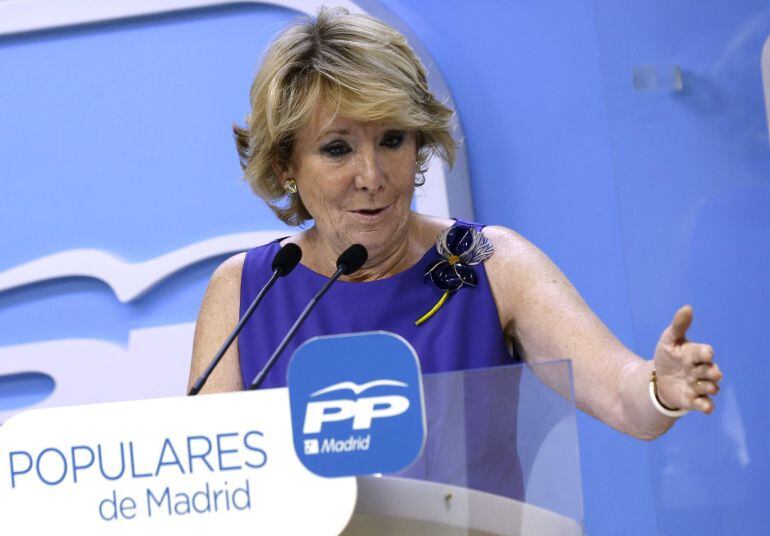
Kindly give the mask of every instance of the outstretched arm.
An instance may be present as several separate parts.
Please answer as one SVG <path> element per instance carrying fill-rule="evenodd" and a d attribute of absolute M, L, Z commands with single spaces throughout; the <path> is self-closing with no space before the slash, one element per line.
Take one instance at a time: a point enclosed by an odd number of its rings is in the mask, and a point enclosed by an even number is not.
<path fill-rule="evenodd" d="M 499 227 L 486 227 L 483 232 L 495 246 L 495 253 L 486 263 L 503 328 L 525 360 L 532 362 L 564 358 L 572 360 L 576 403 L 579 408 L 623 432 L 642 439 L 652 439 L 667 431 L 675 419 L 662 415 L 652 404 L 648 390 L 653 368 L 657 369 L 659 400 L 668 407 L 711 412 L 714 403 L 707 396 L 716 393 L 721 375 L 716 365 L 712 365 L 713 353 L 710 346 L 687 341 L 684 335 L 692 317 L 692 310 L 687 306 L 678 312 L 672 324 L 664 332 L 653 360 L 644 360 L 629 350 L 617 339 L 591 310 L 560 270 L 539 249 L 511 230 Z"/>

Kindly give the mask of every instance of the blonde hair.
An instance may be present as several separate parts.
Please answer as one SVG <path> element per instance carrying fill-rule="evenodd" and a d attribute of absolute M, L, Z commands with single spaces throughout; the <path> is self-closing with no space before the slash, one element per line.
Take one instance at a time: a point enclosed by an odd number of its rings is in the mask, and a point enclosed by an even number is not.
<path fill-rule="evenodd" d="M 287 196 L 273 168 L 274 163 L 283 164 L 289 161 L 296 132 L 307 125 L 316 106 L 321 102 L 344 116 L 364 121 L 391 122 L 402 128 L 416 130 L 418 175 L 424 173 L 433 154 L 450 164 L 454 163 L 455 143 L 451 135 L 453 112 L 434 97 L 428 89 L 425 69 L 402 35 L 384 23 L 368 16 L 349 14 L 346 10 L 322 8 L 316 17 L 305 19 L 287 28 L 277 37 L 268 50 L 250 91 L 251 112 L 244 127 L 233 126 L 238 152 L 246 180 L 257 195 L 264 199 L 280 219 L 290 225 L 298 225 L 312 218 L 298 195 Z"/>

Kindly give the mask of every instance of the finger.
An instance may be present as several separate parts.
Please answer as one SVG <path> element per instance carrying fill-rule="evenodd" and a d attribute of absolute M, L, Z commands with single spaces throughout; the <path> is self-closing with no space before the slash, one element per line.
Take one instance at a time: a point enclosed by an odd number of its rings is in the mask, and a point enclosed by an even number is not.
<path fill-rule="evenodd" d="M 718 385 L 713 382 L 706 380 L 697 380 L 694 384 L 693 389 L 697 396 L 718 394 L 719 390 Z"/>
<path fill-rule="evenodd" d="M 696 379 L 710 380 L 716 382 L 720 381 L 723 377 L 723 375 L 717 364 L 713 363 L 703 363 L 696 366 L 692 369 L 692 376 Z"/>
<path fill-rule="evenodd" d="M 718 365 L 714 363 L 710 368 L 709 375 L 708 373 L 707 379 L 716 382 L 722 381 L 723 375 Z"/>
<path fill-rule="evenodd" d="M 696 398 L 693 402 L 693 407 L 698 410 L 708 414 L 712 412 L 714 408 L 714 405 L 712 400 L 706 396 L 701 396 Z"/>
<path fill-rule="evenodd" d="M 707 344 L 700 344 L 699 347 L 699 352 L 700 362 L 705 363 L 712 363 L 714 356 L 714 352 L 713 347 Z"/>
<path fill-rule="evenodd" d="M 714 356 L 714 350 L 709 344 L 698 344 L 692 343 L 687 346 L 687 362 L 694 366 L 712 363 Z"/>
<path fill-rule="evenodd" d="M 674 344 L 684 341 L 687 329 L 689 328 L 692 322 L 693 314 L 692 307 L 689 305 L 685 305 L 676 312 L 671 323 L 664 332 L 663 337 L 663 342 Z"/>

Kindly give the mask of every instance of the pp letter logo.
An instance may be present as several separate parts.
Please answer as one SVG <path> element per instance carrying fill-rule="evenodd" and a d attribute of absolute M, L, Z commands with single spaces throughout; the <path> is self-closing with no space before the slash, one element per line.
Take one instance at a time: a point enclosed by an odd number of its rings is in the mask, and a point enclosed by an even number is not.
<path fill-rule="evenodd" d="M 365 430 L 371 428 L 374 418 L 384 418 L 397 416 L 407 411 L 410 405 L 408 398 L 400 395 L 389 395 L 387 396 L 373 396 L 360 398 L 356 400 L 342 399 L 308 402 L 303 430 L 303 434 L 312 434 L 320 432 L 324 423 L 331 422 L 337 422 L 352 419 L 352 430 Z M 349 381 L 336 384 L 312 393 L 311 398 L 327 393 L 342 390 L 351 390 L 355 395 L 377 386 L 390 386 L 409 387 L 405 383 L 394 380 L 375 380 L 361 386 Z"/>
<path fill-rule="evenodd" d="M 358 334 L 315 338 L 302 345 L 294 355 L 289 365 L 288 381 L 295 451 L 298 457 L 310 471 L 325 477 L 346 476 L 395 472 L 407 466 L 421 453 L 425 435 L 425 423 L 419 362 L 411 346 L 399 336 L 384 331 Z"/>

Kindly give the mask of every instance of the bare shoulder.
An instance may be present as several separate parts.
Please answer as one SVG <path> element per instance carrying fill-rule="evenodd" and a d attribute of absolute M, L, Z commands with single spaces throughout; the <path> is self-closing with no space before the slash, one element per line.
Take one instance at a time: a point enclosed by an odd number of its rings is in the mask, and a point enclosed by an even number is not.
<path fill-rule="evenodd" d="M 510 229 L 500 226 L 488 226 L 483 229 L 483 233 L 493 245 L 494 254 L 487 262 L 487 270 L 491 278 L 497 278 L 505 274 L 514 275 L 531 276 L 533 270 L 539 272 L 551 270 L 554 265 L 541 250 L 521 235 Z"/>
<path fill-rule="evenodd" d="M 190 385 L 200 375 L 232 329 L 237 323 L 239 316 L 241 276 L 246 253 L 242 253 L 226 259 L 213 273 L 202 302 L 195 329 L 190 376 Z M 233 344 L 227 352 L 219 366 L 212 375 L 202 392 L 234 391 L 242 389 L 237 344 Z"/>
<path fill-rule="evenodd" d="M 239 315 L 241 276 L 246 253 L 240 253 L 229 258 L 220 265 L 213 273 L 203 299 L 196 327 L 196 343 L 200 330 L 215 331 L 219 332 L 236 323 Z"/>
<path fill-rule="evenodd" d="M 493 245 L 494 253 L 485 263 L 490 285 L 504 330 L 510 336 L 514 336 L 514 321 L 519 320 L 525 315 L 531 318 L 539 300 L 548 295 L 558 295 L 563 298 L 567 296 L 573 300 L 575 292 L 568 280 L 549 258 L 535 245 L 515 231 L 501 226 L 486 226 L 483 231 L 484 236 L 488 238 Z"/>
<path fill-rule="evenodd" d="M 246 253 L 244 252 L 228 258 L 223 263 L 219 265 L 212 275 L 209 285 L 209 290 L 213 290 L 216 292 L 225 288 L 240 287 L 243 265 L 245 261 Z"/>

